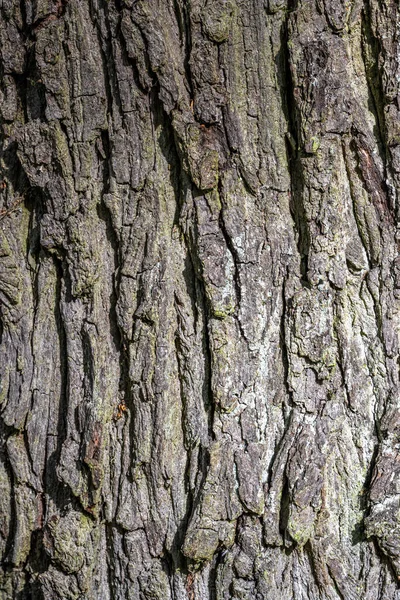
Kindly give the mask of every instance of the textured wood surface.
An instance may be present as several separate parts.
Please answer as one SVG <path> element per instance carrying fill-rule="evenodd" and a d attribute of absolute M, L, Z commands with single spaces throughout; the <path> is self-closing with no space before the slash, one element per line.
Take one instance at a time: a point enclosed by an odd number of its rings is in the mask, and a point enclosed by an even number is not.
<path fill-rule="evenodd" d="M 400 469 L 399 358 L 400 262 L 398 251 L 400 172 L 400 19 L 398 2 L 389 0 L 0 0 L 0 162 L 0 600 L 398 600 L 400 596 Z"/>

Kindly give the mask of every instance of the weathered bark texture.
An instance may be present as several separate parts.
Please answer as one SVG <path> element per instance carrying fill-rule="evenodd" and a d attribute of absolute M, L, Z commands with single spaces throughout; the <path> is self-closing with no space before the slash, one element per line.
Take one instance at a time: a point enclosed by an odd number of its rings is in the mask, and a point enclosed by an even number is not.
<path fill-rule="evenodd" d="M 398 1 L 388 0 L 0 0 L 1 151 L 0 212 L 1 383 L 0 394 L 0 598 L 62 600 L 251 600 L 392 600 L 400 598 L 400 471 L 399 354 L 400 266 L 397 231 L 400 184 L 400 19 Z"/>

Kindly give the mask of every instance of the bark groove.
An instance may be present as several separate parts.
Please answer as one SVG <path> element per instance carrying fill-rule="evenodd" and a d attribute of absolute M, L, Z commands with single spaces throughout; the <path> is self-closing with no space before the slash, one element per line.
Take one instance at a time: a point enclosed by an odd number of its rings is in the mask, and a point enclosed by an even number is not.
<path fill-rule="evenodd" d="M 0 180 L 0 598 L 92 600 L 223 600 L 227 599 L 392 600 L 400 599 L 399 383 L 400 271 L 398 222 L 400 181 L 399 48 L 399 6 L 392 0 L 4 0 L 0 4 Z"/>

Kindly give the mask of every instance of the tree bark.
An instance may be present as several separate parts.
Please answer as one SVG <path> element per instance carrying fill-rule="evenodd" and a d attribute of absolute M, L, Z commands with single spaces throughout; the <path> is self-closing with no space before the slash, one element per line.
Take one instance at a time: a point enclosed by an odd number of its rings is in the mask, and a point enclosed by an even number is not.
<path fill-rule="evenodd" d="M 394 0 L 4 0 L 0 2 L 1 149 L 0 214 L 0 517 L 0 599 L 175 600 L 395 600 L 400 598 L 399 320 L 400 62 L 399 6 Z"/>

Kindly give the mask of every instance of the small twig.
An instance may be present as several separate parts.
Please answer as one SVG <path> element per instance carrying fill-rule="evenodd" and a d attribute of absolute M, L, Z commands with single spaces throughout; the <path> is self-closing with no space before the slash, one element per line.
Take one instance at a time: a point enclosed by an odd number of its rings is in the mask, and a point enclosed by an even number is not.
<path fill-rule="evenodd" d="M 0 211 L 0 221 L 10 214 L 15 211 L 18 206 L 23 202 L 24 198 L 21 196 L 16 198 L 12 204 L 8 209 L 4 209 Z"/>

